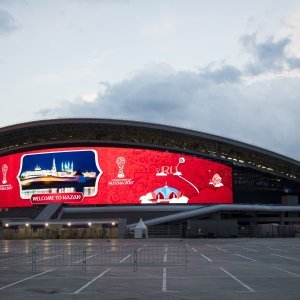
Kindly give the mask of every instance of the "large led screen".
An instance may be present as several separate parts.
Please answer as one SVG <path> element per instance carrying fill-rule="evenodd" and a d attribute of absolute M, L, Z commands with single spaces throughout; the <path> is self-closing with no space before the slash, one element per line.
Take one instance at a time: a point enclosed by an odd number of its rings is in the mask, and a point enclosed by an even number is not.
<path fill-rule="evenodd" d="M 233 203 L 232 188 L 232 169 L 226 165 L 182 154 L 142 149 L 104 147 L 84 148 L 67 148 L 51 149 L 21 153 L 0 157 L 0 208 L 29 206 L 59 202 L 71 205 L 132 205 L 189 204 L 227 203 Z"/>

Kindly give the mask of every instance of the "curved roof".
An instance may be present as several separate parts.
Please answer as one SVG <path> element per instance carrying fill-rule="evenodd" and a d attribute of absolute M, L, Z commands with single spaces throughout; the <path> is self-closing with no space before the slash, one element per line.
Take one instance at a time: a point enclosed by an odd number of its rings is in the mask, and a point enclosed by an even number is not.
<path fill-rule="evenodd" d="M 108 119 L 84 118 L 71 118 L 67 119 L 56 119 L 28 122 L 0 128 L 0 156 L 12 153 L 34 149 L 50 147 L 74 146 L 87 145 L 109 145 L 158 149 L 182 152 L 208 158 L 235 166 L 249 168 L 257 170 L 294 181 L 300 182 L 300 162 L 282 155 L 254 146 L 227 138 L 192 130 L 169 126 L 143 122 Z"/>

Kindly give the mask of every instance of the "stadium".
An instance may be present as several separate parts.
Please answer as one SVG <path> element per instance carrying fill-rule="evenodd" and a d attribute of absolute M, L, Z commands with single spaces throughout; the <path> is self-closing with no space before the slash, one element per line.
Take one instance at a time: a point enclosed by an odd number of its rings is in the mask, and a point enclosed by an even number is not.
<path fill-rule="evenodd" d="M 105 119 L 57 119 L 29 122 L 0 128 L 0 216 L 1 228 L 0 237 L 4 239 L 17 238 L 123 238 L 132 236 L 137 223 L 142 219 L 150 237 L 177 237 L 181 238 L 267 236 L 297 236 L 299 229 L 300 219 L 298 201 L 300 189 L 300 162 L 270 151 L 234 140 L 201 132 L 164 125 L 132 121 Z"/>

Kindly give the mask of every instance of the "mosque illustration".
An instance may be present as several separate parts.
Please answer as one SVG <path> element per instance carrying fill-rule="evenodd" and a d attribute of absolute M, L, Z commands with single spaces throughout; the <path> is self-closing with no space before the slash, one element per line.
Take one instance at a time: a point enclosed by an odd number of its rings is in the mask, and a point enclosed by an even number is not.
<path fill-rule="evenodd" d="M 187 203 L 189 199 L 185 196 L 178 189 L 171 187 L 169 187 L 166 182 L 166 185 L 162 187 L 156 189 L 152 192 L 150 192 L 145 195 L 140 197 L 141 204 L 185 204 Z"/>

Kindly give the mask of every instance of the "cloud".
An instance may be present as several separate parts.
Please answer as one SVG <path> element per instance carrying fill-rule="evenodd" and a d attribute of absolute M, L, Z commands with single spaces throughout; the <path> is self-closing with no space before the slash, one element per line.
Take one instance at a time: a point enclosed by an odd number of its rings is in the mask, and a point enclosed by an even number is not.
<path fill-rule="evenodd" d="M 4 10 L 0 9 L 0 36 L 3 36 L 9 34 L 17 29 L 17 26 L 14 17 L 8 12 Z"/>
<path fill-rule="evenodd" d="M 241 80 L 242 72 L 237 68 L 233 66 L 229 65 L 222 65 L 217 69 L 213 70 L 209 67 L 202 70 L 205 77 L 214 81 L 217 83 L 234 82 L 238 82 Z"/>
<path fill-rule="evenodd" d="M 98 94 L 96 93 L 88 93 L 90 94 L 86 94 L 82 96 L 82 99 L 87 102 L 94 102 L 97 98 Z"/>
<path fill-rule="evenodd" d="M 250 35 L 244 35 L 240 40 L 242 45 L 247 52 L 252 55 L 252 62 L 246 66 L 245 71 L 252 75 L 256 75 L 261 74 L 267 72 L 280 72 L 284 70 L 291 69 L 300 69 L 300 58 L 292 57 L 287 54 L 287 49 L 291 42 L 291 37 L 284 37 L 278 40 L 273 37 L 268 37 L 265 41 L 261 42 L 257 41 L 257 33 Z"/>
<path fill-rule="evenodd" d="M 300 8 L 298 5 L 298 9 L 295 9 L 289 16 L 282 25 L 282 26 L 279 31 L 276 35 L 278 39 L 288 37 L 292 40 L 291 41 L 287 48 L 285 52 L 289 54 L 291 56 L 299 56 L 300 54 L 300 38 L 299 40 L 300 32 Z"/>
<path fill-rule="evenodd" d="M 72 102 L 66 101 L 61 103 L 60 107 L 39 112 L 44 117 L 91 117 L 125 119 L 172 125 L 220 135 L 252 144 L 300 159 L 300 137 L 297 133 L 299 126 L 298 113 L 300 109 L 300 77 L 277 76 L 270 79 L 263 79 L 255 81 L 250 84 L 244 78 L 249 75 L 249 65 L 239 68 L 224 63 L 216 67 L 206 67 L 196 71 L 177 71 L 166 64 L 156 64 L 148 65 L 143 69 L 124 80 L 112 85 L 105 83 L 105 89 L 91 102 L 87 102 L 81 97 Z M 290 43 L 288 38 L 275 41 L 271 38 L 258 44 L 255 36 L 250 36 L 244 42 L 251 55 L 253 69 L 258 69 L 250 75 L 255 77 L 257 73 L 262 74 L 266 72 L 280 73 L 283 69 L 283 64 L 288 69 L 298 68 L 299 58 L 285 55 L 285 47 Z"/>
<path fill-rule="evenodd" d="M 290 69 L 300 69 L 300 58 L 294 57 L 289 57 L 291 58 L 287 58 L 287 63 Z"/>

